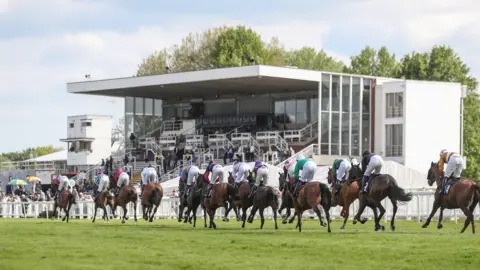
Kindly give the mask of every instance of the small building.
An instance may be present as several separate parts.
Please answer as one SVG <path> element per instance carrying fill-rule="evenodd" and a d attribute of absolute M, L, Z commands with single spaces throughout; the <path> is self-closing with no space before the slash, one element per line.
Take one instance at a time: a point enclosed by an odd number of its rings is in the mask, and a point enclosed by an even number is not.
<path fill-rule="evenodd" d="M 75 171 L 87 170 L 90 166 L 101 164 L 101 160 L 109 157 L 112 153 L 112 116 L 98 115 L 80 115 L 76 116 L 69 116 L 67 119 L 67 138 L 59 140 L 67 143 L 67 166 L 74 166 Z"/>

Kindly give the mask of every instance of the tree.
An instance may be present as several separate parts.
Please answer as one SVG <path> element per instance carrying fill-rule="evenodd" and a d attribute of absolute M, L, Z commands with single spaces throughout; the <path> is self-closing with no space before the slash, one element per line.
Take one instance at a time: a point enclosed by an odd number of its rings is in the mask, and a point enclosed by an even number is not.
<path fill-rule="evenodd" d="M 300 49 L 292 51 L 287 54 L 286 61 L 287 65 L 291 66 L 295 66 L 302 69 L 317 70 L 335 72 L 342 72 L 345 66 L 343 62 L 335 60 L 333 57 L 328 56 L 326 52 L 322 50 L 317 52 L 314 48 L 310 47 L 304 47 Z"/>
<path fill-rule="evenodd" d="M 277 37 L 273 37 L 269 42 L 265 44 L 264 63 L 264 64 L 268 65 L 277 66 L 285 66 L 285 60 L 286 52 L 284 46 L 280 42 L 278 38 Z"/>
<path fill-rule="evenodd" d="M 46 146 L 42 146 L 33 148 L 31 147 L 19 152 L 14 152 L 4 153 L 0 155 L 1 156 L 3 160 L 15 162 L 20 161 L 24 161 L 33 158 L 46 155 L 57 152 L 62 150 L 62 148 L 51 146 L 53 145 L 50 145 Z"/>
<path fill-rule="evenodd" d="M 138 67 L 136 76 L 146 76 L 164 74 L 168 72 L 166 68 L 168 64 L 169 57 L 168 50 L 164 49 L 160 51 L 156 51 L 147 57 L 143 59 L 141 64 Z"/>
<path fill-rule="evenodd" d="M 226 31 L 220 34 L 217 39 L 213 48 L 211 55 L 214 66 L 219 68 L 226 67 L 231 67 L 246 66 L 253 63 L 256 64 L 263 64 L 265 56 L 265 46 L 261 39 L 260 35 L 255 32 L 251 29 L 244 26 L 238 26 L 234 28 L 230 28 Z"/>
<path fill-rule="evenodd" d="M 370 46 L 366 46 L 359 55 L 350 57 L 351 61 L 350 67 L 345 68 L 345 71 L 349 73 L 367 75 L 385 77 L 391 77 L 395 78 L 399 76 L 401 68 L 395 57 L 395 54 L 390 54 L 388 50 L 385 46 L 381 47 L 378 52 Z"/>

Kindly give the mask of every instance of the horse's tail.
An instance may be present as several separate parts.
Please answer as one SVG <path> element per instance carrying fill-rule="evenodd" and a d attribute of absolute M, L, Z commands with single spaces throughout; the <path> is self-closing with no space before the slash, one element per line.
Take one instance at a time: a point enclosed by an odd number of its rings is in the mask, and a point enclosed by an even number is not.
<path fill-rule="evenodd" d="M 129 197 L 131 198 L 135 195 L 135 191 L 133 189 L 129 189 L 128 192 Z"/>
<path fill-rule="evenodd" d="M 328 206 L 331 206 L 332 204 L 332 195 L 330 189 L 328 185 L 323 183 L 319 183 L 320 185 L 320 193 L 322 200 L 324 199 Z M 325 211 L 328 211 L 326 208 Z"/>
<path fill-rule="evenodd" d="M 161 195 L 160 189 L 157 187 L 155 187 L 152 192 L 152 202 L 156 204 L 157 202 L 159 203 L 161 199 L 162 196 Z"/>
<path fill-rule="evenodd" d="M 403 188 L 399 187 L 395 179 L 391 176 L 390 177 L 390 183 L 388 188 L 389 192 L 389 197 L 392 199 L 402 202 L 407 202 L 411 200 L 412 198 L 412 192 L 405 192 L 405 190 Z"/>
<path fill-rule="evenodd" d="M 274 189 L 270 187 L 267 192 L 267 194 L 271 196 L 272 198 L 273 203 L 276 209 L 277 208 L 279 207 L 279 202 L 278 197 Z"/>

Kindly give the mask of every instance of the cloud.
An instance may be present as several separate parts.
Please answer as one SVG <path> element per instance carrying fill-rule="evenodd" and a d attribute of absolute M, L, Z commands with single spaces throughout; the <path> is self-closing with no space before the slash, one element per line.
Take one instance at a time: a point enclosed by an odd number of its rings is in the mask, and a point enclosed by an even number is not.
<path fill-rule="evenodd" d="M 247 9 L 241 10 L 239 5 L 237 15 L 227 18 L 221 14 L 222 8 L 217 8 L 220 14 L 197 14 L 186 6 L 185 11 L 169 14 L 176 19 L 172 21 L 165 20 L 155 9 L 138 15 L 133 7 L 129 10 L 122 6 L 120 1 L 17 0 L 8 2 L 8 11 L 0 15 L 1 23 L 9 22 L 9 36 L 0 36 L 0 73 L 2 77 L 0 113 L 3 117 L 0 139 L 11 143 L 2 144 L 0 152 L 13 150 L 36 144 L 60 144 L 57 139 L 66 136 L 66 116 L 85 113 L 123 115 L 123 100 L 106 97 L 67 94 L 65 82 L 83 80 L 85 74 L 90 74 L 92 79 L 114 78 L 133 75 L 142 58 L 154 51 L 176 44 L 189 32 L 197 32 L 224 24 L 230 25 L 245 24 L 260 33 L 265 41 L 276 35 L 287 48 L 298 48 L 308 45 L 325 51 L 348 64 L 350 54 L 357 53 L 367 44 L 375 46 L 385 45 L 400 55 L 413 50 L 426 50 L 434 44 L 449 44 L 461 55 L 476 75 L 480 70 L 480 52 L 476 51 L 480 43 L 480 16 L 480 2 L 468 0 L 450 1 L 419 0 L 389 1 L 380 0 L 344 1 L 333 4 L 319 3 L 301 12 L 292 13 L 288 8 L 292 1 L 282 5 L 283 11 L 276 9 L 275 13 L 253 14 Z M 137 2 L 146 10 L 146 2 Z M 4 2 L 0 1 L 0 10 L 5 7 Z M 20 27 L 34 31 L 20 31 Z M 168 13 L 168 7 L 160 12 Z M 25 134 L 26 129 L 35 131 Z M 114 105 L 108 100 L 117 100 Z"/>

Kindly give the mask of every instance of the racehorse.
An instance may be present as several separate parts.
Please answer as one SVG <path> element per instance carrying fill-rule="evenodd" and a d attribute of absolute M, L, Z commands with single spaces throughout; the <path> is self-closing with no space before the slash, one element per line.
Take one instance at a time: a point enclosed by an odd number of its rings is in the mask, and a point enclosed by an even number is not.
<path fill-rule="evenodd" d="M 145 185 L 142 198 L 141 199 L 142 209 L 143 213 L 143 217 L 146 221 L 153 222 L 153 218 L 161 202 L 163 195 L 163 189 L 160 183 L 150 183 Z"/>
<path fill-rule="evenodd" d="M 214 221 L 215 213 L 217 208 L 222 207 L 228 208 L 228 203 L 233 204 L 233 200 L 232 199 L 235 194 L 234 187 L 227 183 L 223 183 L 215 184 L 212 189 L 210 198 L 206 198 L 208 191 L 208 186 L 209 184 L 204 176 L 205 175 L 200 174 L 197 181 L 202 183 L 202 197 L 204 197 L 203 202 L 204 208 L 204 212 L 208 212 L 210 224 L 209 228 L 213 228 L 216 229 L 216 225 Z M 205 220 L 205 228 L 206 226 L 206 218 Z"/>
<path fill-rule="evenodd" d="M 93 224 L 95 221 L 98 208 L 101 208 L 103 211 L 103 217 L 104 221 L 108 222 L 109 218 L 107 213 L 106 206 L 109 205 L 113 213 L 113 196 L 109 189 L 108 191 L 104 192 L 101 192 L 94 203 L 95 210 L 92 222 Z"/>
<path fill-rule="evenodd" d="M 118 195 L 118 196 L 115 197 L 112 210 L 115 218 L 116 216 L 115 211 L 118 205 L 119 206 L 123 209 L 122 223 L 125 223 L 127 211 L 127 207 L 126 206 L 130 201 L 133 205 L 134 219 L 136 223 L 137 221 L 137 205 L 138 195 L 136 190 L 134 186 L 132 185 L 129 185 L 122 187 Z"/>
<path fill-rule="evenodd" d="M 263 229 L 265 219 L 264 218 L 264 208 L 271 207 L 273 212 L 275 225 L 275 229 L 278 230 L 277 219 L 277 212 L 279 204 L 277 195 L 275 191 L 272 187 L 268 186 L 261 185 L 258 188 L 254 196 L 253 201 L 253 206 L 247 222 L 252 223 L 257 210 L 259 210 L 259 214 L 261 219 L 261 224 L 260 229 Z M 244 210 L 243 215 L 243 223 L 242 227 L 244 227 L 245 221 L 246 210 Z"/>
<path fill-rule="evenodd" d="M 367 193 L 359 192 L 359 197 L 360 205 L 358 211 L 353 220 L 353 224 L 357 224 L 357 221 L 363 224 L 369 219 L 365 218 L 361 220 L 360 217 L 367 206 L 373 210 L 375 222 L 375 231 L 381 230 L 385 230 L 385 226 L 380 225 L 380 221 L 386 211 L 380 202 L 387 197 L 390 199 L 393 207 L 393 211 L 390 228 L 393 232 L 395 229 L 395 216 L 398 208 L 397 203 L 398 201 L 403 202 L 409 202 L 412 198 L 412 192 L 405 192 L 405 190 L 398 186 L 397 182 L 390 174 L 377 174 L 372 176 L 369 182 L 369 188 Z M 380 211 L 380 214 L 377 213 L 377 207 Z"/>
<path fill-rule="evenodd" d="M 64 190 L 59 194 L 58 203 L 55 199 L 54 206 L 54 213 L 52 217 L 56 216 L 57 212 L 57 207 L 59 207 L 64 211 L 66 215 L 63 217 L 62 221 L 65 221 L 66 218 L 67 224 L 69 220 L 70 210 L 72 205 L 77 203 L 76 202 L 76 198 L 78 197 L 78 194 L 74 188 L 73 193 L 68 190 Z"/>
<path fill-rule="evenodd" d="M 202 182 L 205 182 L 205 178 L 203 174 L 199 174 L 194 185 L 185 201 L 186 203 L 187 209 L 185 212 L 184 223 L 188 222 L 192 223 L 191 221 L 193 218 L 193 227 L 196 227 L 196 217 L 197 209 L 201 204 L 203 208 L 202 201 Z M 206 211 L 204 210 L 205 228 L 206 226 Z M 179 215 L 179 222 L 181 221 L 181 217 Z M 192 213 L 191 217 L 190 213 Z"/>
<path fill-rule="evenodd" d="M 247 178 L 249 182 L 243 182 L 236 188 L 238 189 L 237 194 L 233 199 L 233 202 L 225 213 L 224 220 L 228 219 L 228 215 L 229 211 L 233 208 L 237 216 L 237 221 L 242 221 L 242 228 L 245 228 L 245 223 L 247 219 L 247 215 L 246 213 L 248 208 L 253 205 L 253 201 L 249 197 L 251 185 L 253 181 L 251 176 L 251 172 L 249 172 L 249 176 Z M 229 172 L 228 181 L 229 185 L 235 186 L 235 180 L 231 172 Z M 242 217 L 240 218 L 238 213 L 241 207 L 242 211 Z"/>
<path fill-rule="evenodd" d="M 302 216 L 304 211 L 311 209 L 316 213 L 320 221 L 320 226 L 325 226 L 322 221 L 320 206 L 323 207 L 326 216 L 327 222 L 328 232 L 331 233 L 330 222 L 331 224 L 329 209 L 330 211 L 332 196 L 328 186 L 326 184 L 318 182 L 309 182 L 301 189 L 297 198 L 293 198 L 293 190 L 289 189 L 288 191 L 293 200 L 295 211 L 298 219 L 297 226 L 300 233 L 302 226 Z"/>
<path fill-rule="evenodd" d="M 292 184 L 288 181 L 287 180 L 288 173 L 284 169 L 284 173 L 277 172 L 279 173 L 279 188 L 282 193 L 282 200 L 281 205 L 278 211 L 278 212 L 281 216 L 282 209 L 286 209 L 286 213 L 283 217 L 282 221 L 282 225 L 287 223 L 287 219 L 290 217 L 291 213 L 291 208 L 294 208 L 293 200 L 288 191 L 291 188 Z M 288 223 L 293 223 L 296 216 L 294 211 L 294 214 L 290 220 L 288 220 Z"/>
<path fill-rule="evenodd" d="M 332 193 L 333 197 L 332 202 L 332 207 L 337 205 L 342 206 L 340 216 L 344 217 L 344 221 L 340 229 L 344 229 L 349 216 L 349 210 L 350 206 L 358 197 L 359 185 L 358 180 L 362 179 L 362 171 L 359 165 L 357 164 L 352 166 L 349 172 L 349 178 L 342 185 L 338 184 L 336 180 L 333 176 L 333 172 L 332 168 L 329 168 L 327 179 L 328 179 L 328 183 L 332 185 Z M 340 189 L 337 187 L 340 186 Z"/>
<path fill-rule="evenodd" d="M 472 233 L 475 233 L 475 228 L 473 212 L 480 199 L 480 187 L 473 179 L 462 179 L 454 183 L 446 183 L 450 186 L 447 195 L 439 195 L 442 177 L 437 163 L 432 162 L 427 174 L 427 178 L 429 186 L 432 186 L 435 181 L 437 185 L 432 211 L 426 221 L 422 228 L 427 228 L 436 212 L 440 208 L 439 218 L 437 228 L 439 229 L 443 228 L 442 222 L 444 209 L 455 209 L 459 208 L 463 211 L 467 218 L 466 218 L 463 229 L 461 231 L 462 234 L 471 222 Z"/>

